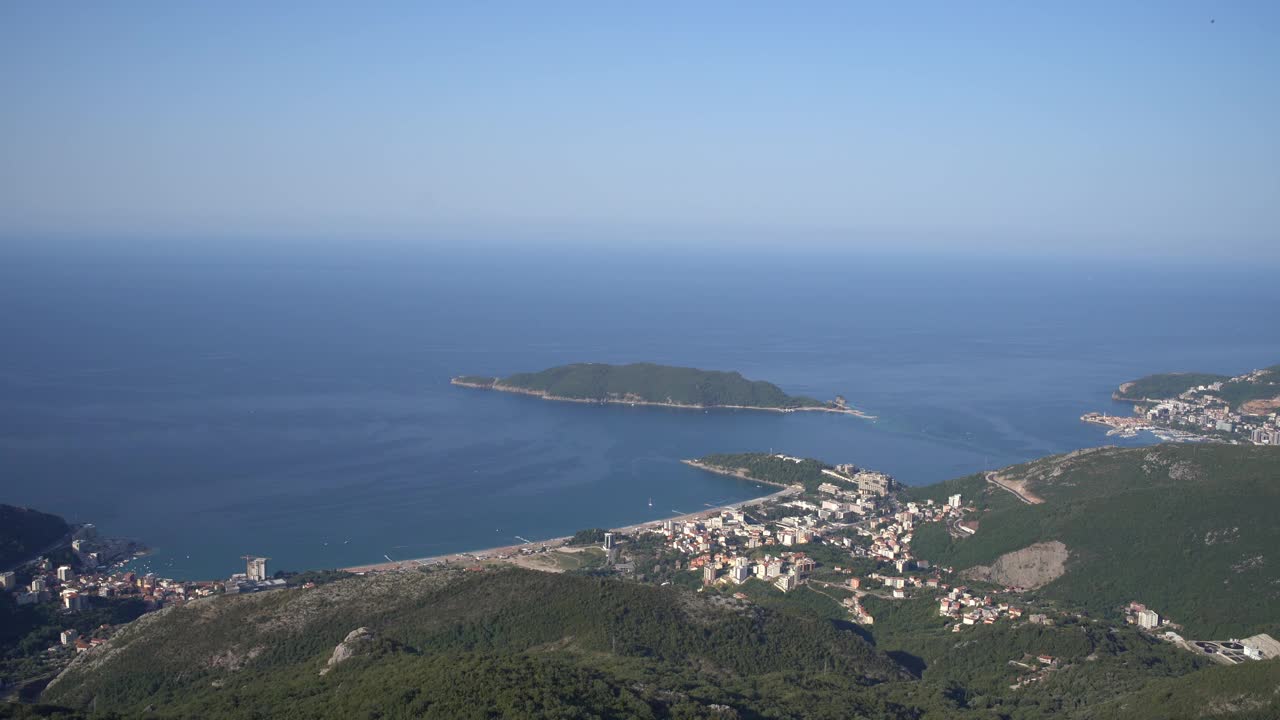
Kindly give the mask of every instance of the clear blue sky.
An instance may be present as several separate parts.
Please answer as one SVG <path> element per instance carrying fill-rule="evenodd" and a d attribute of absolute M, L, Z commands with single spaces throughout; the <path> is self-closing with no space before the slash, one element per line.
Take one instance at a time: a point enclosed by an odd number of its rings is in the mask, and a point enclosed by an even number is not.
<path fill-rule="evenodd" d="M 0 5 L 0 233 L 76 237 L 344 236 L 421 238 L 425 242 L 476 235 L 580 238 L 607 244 L 664 239 L 972 249 L 976 252 L 1052 247 L 1085 253 L 1165 247 L 1182 254 L 1235 253 L 1280 258 L 1280 2 L 632 3 L 348 3 L 344 9 L 312 3 L 10 2 Z"/>

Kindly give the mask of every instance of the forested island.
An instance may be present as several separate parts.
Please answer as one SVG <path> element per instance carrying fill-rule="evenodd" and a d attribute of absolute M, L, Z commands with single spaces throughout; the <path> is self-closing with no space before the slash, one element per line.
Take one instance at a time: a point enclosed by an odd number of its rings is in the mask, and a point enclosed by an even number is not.
<path fill-rule="evenodd" d="M 574 363 L 531 373 L 518 373 L 505 378 L 468 375 L 451 378 L 452 385 L 532 395 L 549 400 L 576 402 L 642 405 L 697 409 L 722 408 L 772 411 L 777 412 L 820 411 L 872 417 L 847 405 L 843 397 L 838 396 L 828 403 L 810 397 L 789 395 L 771 382 L 747 380 L 738 372 L 713 371 L 648 363 L 617 365 L 598 363 Z"/>

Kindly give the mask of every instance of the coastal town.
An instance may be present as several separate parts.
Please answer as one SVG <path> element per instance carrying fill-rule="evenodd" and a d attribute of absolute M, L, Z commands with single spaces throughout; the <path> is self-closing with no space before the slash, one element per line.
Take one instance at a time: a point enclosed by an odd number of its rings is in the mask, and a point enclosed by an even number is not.
<path fill-rule="evenodd" d="M 962 534 L 972 534 L 978 525 L 965 520 L 966 510 L 961 495 L 952 495 L 946 503 L 902 501 L 892 476 L 847 465 L 819 469 L 823 482 L 791 499 L 778 502 L 771 519 L 758 518 L 741 511 L 722 511 L 699 521 L 663 522 L 644 531 L 662 536 L 667 547 L 689 558 L 688 569 L 698 575 L 704 588 L 732 588 L 756 579 L 785 594 L 804 588 L 837 600 L 854 622 L 870 626 L 876 619 L 863 602 L 868 597 L 900 601 L 924 591 L 940 596 L 939 614 L 954 620 L 954 630 L 1021 616 L 1021 610 L 994 598 L 994 592 L 981 592 L 945 581 L 944 570 L 912 555 L 911 544 L 914 530 L 925 523 L 940 522 Z M 812 461 L 775 453 L 773 460 L 798 465 Z"/>
<path fill-rule="evenodd" d="M 906 500 L 892 476 L 847 465 L 820 468 L 823 481 L 812 488 L 792 486 L 793 493 L 752 509 L 721 509 L 698 517 L 663 521 L 622 532 L 605 532 L 600 548 L 613 568 L 622 573 L 634 573 L 635 557 L 625 557 L 627 542 L 644 547 L 655 537 L 663 550 L 682 558 L 683 584 L 746 603 L 808 592 L 838 603 L 851 621 L 869 627 L 877 621 L 867 602 L 893 603 L 932 598 L 945 631 L 959 634 L 969 628 L 1006 622 L 1048 626 L 1082 620 L 1081 614 L 1023 600 L 1022 588 L 970 580 L 947 567 L 938 567 L 914 555 L 911 545 L 915 532 L 928 523 L 940 523 L 955 540 L 979 533 L 976 508 L 957 493 L 942 502 Z M 1280 644 L 1267 634 L 1213 641 L 1183 639 L 1180 625 L 1135 600 L 1116 612 L 1122 620 L 1157 639 L 1224 665 L 1280 657 Z M 1065 665 L 1052 655 L 1038 654 L 1008 660 L 1011 667 L 1022 669 L 1011 688 L 1016 689 L 1038 682 Z M 703 461 L 685 461 L 704 470 L 762 481 L 743 468 L 709 465 Z M 773 453 L 770 461 L 799 465 L 815 461 Z"/>
<path fill-rule="evenodd" d="M 629 545 L 653 545 L 676 556 L 682 571 L 700 591 L 724 591 L 743 601 L 745 589 L 786 595 L 811 591 L 836 601 L 854 623 L 874 624 L 874 615 L 865 605 L 866 597 L 899 601 L 926 592 L 939 595 L 939 614 L 953 622 L 953 630 L 1020 617 L 1023 610 L 997 598 L 998 589 L 979 591 L 944 581 L 944 572 L 911 553 L 912 532 L 924 523 L 943 522 L 956 533 L 971 534 L 978 524 L 964 520 L 967 510 L 960 495 L 951 496 L 946 503 L 902 501 L 892 476 L 848 465 L 820 468 L 821 481 L 811 488 L 800 485 L 780 487 L 779 491 L 756 501 L 602 533 L 598 550 L 602 570 L 625 575 L 634 568 L 634 558 L 623 557 Z M 55 611 L 64 626 L 46 653 L 48 669 L 57 670 L 78 655 L 106 642 L 117 625 L 107 622 L 84 628 L 80 620 L 95 609 L 129 608 L 119 619 L 126 621 L 145 613 L 220 594 L 238 594 L 314 587 L 268 571 L 268 557 L 243 556 L 244 570 L 224 580 L 181 581 L 126 569 L 139 546 L 100 538 L 92 525 L 78 527 L 69 546 L 0 575 L 0 586 L 18 606 L 43 606 Z M 353 569 L 356 574 L 455 567 L 471 569 L 572 551 L 570 537 L 510 548 Z M 798 466 L 815 461 L 774 453 L 768 461 Z M 714 472 L 741 475 L 741 471 L 687 460 L 690 465 Z M 769 485 L 768 478 L 752 478 Z"/>
<path fill-rule="evenodd" d="M 0 576 L 0 585 L 18 607 L 41 607 L 47 622 L 59 623 L 57 637 L 22 683 L 37 686 L 58 673 L 79 655 L 106 643 L 121 624 L 153 611 L 217 595 L 306 590 L 345 576 L 393 572 L 484 571 L 507 563 L 556 572 L 572 570 L 664 585 L 681 585 L 725 602 L 830 608 L 832 615 L 871 629 L 879 614 L 924 601 L 937 609 L 923 626 L 952 634 L 1001 623 L 1047 625 L 1081 622 L 1080 613 L 1027 599 L 1021 587 L 1003 585 L 931 563 L 912 552 L 916 534 L 931 524 L 958 542 L 981 532 L 980 507 L 957 492 L 939 500 L 915 497 L 889 475 L 848 464 L 828 466 L 813 460 L 775 452 L 684 460 L 690 467 L 780 487 L 778 491 L 756 500 L 614 530 L 584 531 L 578 535 L 499 549 L 317 573 L 269 573 L 267 556 L 243 555 L 244 570 L 219 581 L 180 581 L 128 570 L 128 561 L 142 549 L 131 542 L 100 538 L 92 525 L 78 526 L 69 544 Z M 1223 665 L 1280 657 L 1280 644 L 1265 633 L 1245 638 L 1199 640 L 1183 638 L 1179 624 L 1136 600 L 1117 610 L 1118 617 L 1154 638 Z M 1052 655 L 1037 653 L 1007 659 L 1015 673 L 1009 687 L 1015 690 L 1039 682 L 1070 664 Z M 0 687 L 0 691 L 21 693 L 21 687 Z"/>
<path fill-rule="evenodd" d="M 135 541 L 100 536 L 93 524 L 78 525 L 64 540 L 41 556 L 0 573 L 0 593 L 8 597 L 19 619 L 31 625 L 54 625 L 56 638 L 24 672 L 0 673 L 0 696 L 18 693 L 28 684 L 49 679 L 78 655 L 103 645 L 119 627 L 147 613 L 217 595 L 247 593 L 295 587 L 315 587 L 313 582 L 296 582 L 268 575 L 266 557 L 244 556 L 246 570 L 223 581 L 178 580 L 132 570 L 129 563 L 147 551 Z"/>
<path fill-rule="evenodd" d="M 1268 368 L 1221 380 L 1194 385 L 1168 397 L 1132 397 L 1135 383 L 1126 383 L 1113 395 L 1116 401 L 1133 401 L 1133 415 L 1128 416 L 1091 412 L 1082 416 L 1081 421 L 1108 426 L 1108 436 L 1133 437 L 1142 432 L 1150 432 L 1163 441 L 1208 441 L 1262 445 L 1280 445 L 1280 386 L 1274 381 L 1278 374 L 1276 368 Z M 1240 388 L 1260 388 L 1262 397 L 1250 399 L 1233 404 L 1225 399 L 1239 394 Z"/>

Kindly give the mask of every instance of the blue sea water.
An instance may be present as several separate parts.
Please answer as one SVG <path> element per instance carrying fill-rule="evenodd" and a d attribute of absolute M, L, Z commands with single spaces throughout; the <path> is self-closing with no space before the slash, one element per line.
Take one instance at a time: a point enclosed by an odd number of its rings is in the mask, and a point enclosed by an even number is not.
<path fill-rule="evenodd" d="M 1071 449 L 1117 442 L 1077 419 L 1088 410 L 1119 410 L 1108 397 L 1119 381 L 1166 370 L 1240 371 L 1280 362 L 1279 289 L 1264 274 L 1232 269 L 938 261 L 832 254 L 586 252 L 582 250 L 328 250 L 297 255 L 240 248 L 194 255 L 16 253 L 0 266 L 0 501 L 32 506 L 146 542 L 157 550 L 147 561 L 160 574 L 188 578 L 222 577 L 241 568 L 240 554 L 268 554 L 273 568 L 319 568 L 425 556 L 568 534 L 584 527 L 629 524 L 763 494 L 767 488 L 686 468 L 677 460 L 712 452 L 771 450 L 886 470 L 909 484 L 927 483 Z M 447 383 L 457 373 L 506 375 L 574 361 L 627 362 L 640 360 L 739 371 L 796 393 L 829 398 L 839 393 L 879 418 L 875 422 L 843 416 L 585 406 L 458 388 Z"/>

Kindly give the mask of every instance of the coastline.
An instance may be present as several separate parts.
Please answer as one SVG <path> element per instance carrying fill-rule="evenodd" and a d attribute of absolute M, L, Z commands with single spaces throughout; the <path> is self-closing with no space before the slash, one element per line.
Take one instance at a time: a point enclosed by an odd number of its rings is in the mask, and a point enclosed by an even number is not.
<path fill-rule="evenodd" d="M 533 390 L 500 384 L 497 380 L 489 385 L 465 381 L 458 378 L 451 378 L 450 383 L 460 387 L 527 395 L 550 401 L 590 404 L 614 404 L 636 406 L 645 406 L 695 410 L 727 409 L 734 410 L 762 411 L 783 413 L 800 412 L 823 412 L 853 416 L 868 420 L 875 420 L 879 418 L 854 408 L 849 407 L 841 408 L 837 407 L 817 406 L 788 408 L 732 405 L 706 405 L 607 398 L 599 399 L 574 398 L 549 394 L 545 391 Z"/>
<path fill-rule="evenodd" d="M 431 565 L 462 563 L 472 564 L 483 561 L 507 559 L 527 548 L 543 548 L 552 549 L 563 547 L 572 536 L 562 536 L 523 544 L 502 546 L 428 557 L 346 567 L 341 570 L 360 574 L 375 572 L 402 571 Z M 693 512 L 609 529 L 610 532 L 631 533 L 656 526 L 660 527 L 665 521 L 684 522 L 702 519 L 726 510 L 746 508 L 799 493 L 803 489 L 799 486 L 788 486 L 762 480 L 739 473 L 700 464 L 692 460 L 681 460 L 685 464 L 706 471 L 781 488 L 775 492 L 763 496 Z"/>
<path fill-rule="evenodd" d="M 705 464 L 693 459 L 680 460 L 681 463 L 694 468 L 708 472 L 733 477 L 744 480 L 785 488 L 794 486 L 788 486 L 781 483 L 761 479 L 753 476 L 741 469 L 731 469 L 719 466 Z"/>

